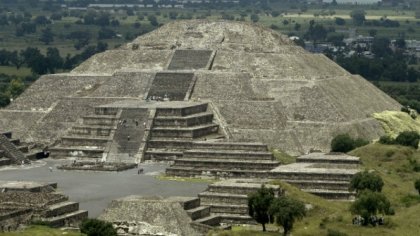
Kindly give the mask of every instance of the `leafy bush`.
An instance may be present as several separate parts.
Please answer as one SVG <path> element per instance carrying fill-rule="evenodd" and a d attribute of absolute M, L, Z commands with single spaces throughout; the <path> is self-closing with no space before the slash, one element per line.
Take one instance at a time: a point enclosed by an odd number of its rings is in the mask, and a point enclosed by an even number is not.
<path fill-rule="evenodd" d="M 419 133 L 418 133 L 414 131 L 405 131 L 401 133 L 400 133 L 395 140 L 395 143 L 405 146 L 410 146 L 416 149 L 418 148 L 420 137 Z"/>
<path fill-rule="evenodd" d="M 373 192 L 369 190 L 366 190 L 361 193 L 356 201 L 352 204 L 350 209 L 353 214 L 357 214 L 361 216 L 364 220 L 362 225 L 368 225 L 370 218 L 378 213 L 381 213 L 389 215 L 395 213 L 391 206 L 390 202 L 384 194 L 377 192 Z"/>
<path fill-rule="evenodd" d="M 362 172 L 360 172 L 354 175 L 351 180 L 350 185 L 350 190 L 356 190 L 358 193 L 364 190 L 369 190 L 375 192 L 381 192 L 384 183 L 381 177 L 377 174 L 366 171 Z"/>
<path fill-rule="evenodd" d="M 350 151 L 354 149 L 368 144 L 369 142 L 366 140 L 360 138 L 356 139 L 351 138 L 348 134 L 340 134 L 333 138 L 331 142 L 331 151 L 336 152 L 343 152 L 345 153 Z"/>
<path fill-rule="evenodd" d="M 379 143 L 384 144 L 391 145 L 389 144 L 394 144 L 395 142 L 395 141 L 392 137 L 385 135 L 383 136 L 381 136 L 379 140 Z"/>
<path fill-rule="evenodd" d="M 417 179 L 414 184 L 415 188 L 418 192 L 420 195 L 420 179 Z"/>
<path fill-rule="evenodd" d="M 87 235 L 88 236 L 117 236 L 117 231 L 113 228 L 112 224 L 107 222 L 96 219 L 86 219 L 81 223 L 80 227 L 81 233 L 83 233 Z"/>

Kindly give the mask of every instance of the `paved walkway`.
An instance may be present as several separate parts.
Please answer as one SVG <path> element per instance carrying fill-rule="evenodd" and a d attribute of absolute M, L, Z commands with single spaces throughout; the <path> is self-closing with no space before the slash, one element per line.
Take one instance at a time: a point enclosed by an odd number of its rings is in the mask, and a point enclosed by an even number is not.
<path fill-rule="evenodd" d="M 65 171 L 56 169 L 55 166 L 64 162 L 57 160 L 48 160 L 36 163 L 36 167 L 28 168 L 29 167 L 3 168 L 0 169 L 0 181 L 27 181 L 54 182 L 58 182 L 58 190 L 69 196 L 70 200 L 80 202 L 80 208 L 85 209 L 89 211 L 89 217 L 97 217 L 107 206 L 111 200 L 133 194 L 148 196 L 154 195 L 167 196 L 195 196 L 207 188 L 207 183 L 195 183 L 157 180 L 155 176 L 163 172 L 167 166 L 166 164 L 141 164 L 144 170 L 143 174 L 138 175 L 136 169 L 120 172 L 101 172 L 79 171 Z M 54 167 L 51 173 L 49 167 Z"/>

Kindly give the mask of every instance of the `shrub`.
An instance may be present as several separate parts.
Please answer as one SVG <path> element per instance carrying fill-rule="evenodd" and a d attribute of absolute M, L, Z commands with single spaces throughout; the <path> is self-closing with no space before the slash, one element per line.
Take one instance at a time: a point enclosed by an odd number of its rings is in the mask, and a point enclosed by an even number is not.
<path fill-rule="evenodd" d="M 395 141 L 392 137 L 384 135 L 385 136 L 381 136 L 379 140 L 379 143 L 384 144 L 391 145 L 389 144 L 394 144 L 395 142 Z"/>
<path fill-rule="evenodd" d="M 340 134 L 333 138 L 331 142 L 331 151 L 336 152 L 348 152 L 358 147 L 360 147 L 368 144 L 369 142 L 366 140 L 360 138 L 356 139 L 351 138 L 348 134 Z"/>
<path fill-rule="evenodd" d="M 418 192 L 420 195 L 420 179 L 417 179 L 414 184 L 415 188 Z"/>
<path fill-rule="evenodd" d="M 117 231 L 113 228 L 112 224 L 107 222 L 96 219 L 86 219 L 81 223 L 80 227 L 81 233 L 83 233 L 87 235 L 88 236 L 117 236 Z"/>
<path fill-rule="evenodd" d="M 356 190 L 358 193 L 364 190 L 369 190 L 375 192 L 381 192 L 384 183 L 381 177 L 375 173 L 371 173 L 367 171 L 363 171 L 365 172 L 360 172 L 354 175 L 351 180 L 350 185 L 350 190 Z"/>
<path fill-rule="evenodd" d="M 419 133 L 418 133 L 414 131 L 405 131 L 401 133 L 400 133 L 395 140 L 395 143 L 405 146 L 410 146 L 416 149 L 418 148 L 419 141 L 420 137 Z"/>
<path fill-rule="evenodd" d="M 369 225 L 369 219 L 374 216 L 378 213 L 383 213 L 388 215 L 394 213 L 390 203 L 384 194 L 377 192 L 373 192 L 369 190 L 365 190 L 360 194 L 358 198 L 351 206 L 351 211 L 353 214 L 357 214 L 361 216 L 364 220 L 362 225 Z"/>

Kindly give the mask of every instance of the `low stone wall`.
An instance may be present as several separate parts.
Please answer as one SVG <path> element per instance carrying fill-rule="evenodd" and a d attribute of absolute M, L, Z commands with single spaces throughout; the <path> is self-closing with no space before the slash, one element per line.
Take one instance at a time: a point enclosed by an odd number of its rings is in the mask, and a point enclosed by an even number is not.
<path fill-rule="evenodd" d="M 137 164 L 133 163 L 112 163 L 92 162 L 78 162 L 67 165 L 64 165 L 57 167 L 58 169 L 69 170 L 79 170 L 98 171 L 122 171 L 135 168 L 137 167 Z"/>
<path fill-rule="evenodd" d="M 17 229 L 20 225 L 29 223 L 31 219 L 32 213 L 31 209 L 27 208 L 20 209 L 16 209 L 0 208 L 0 232 L 9 231 L 13 231 Z"/>

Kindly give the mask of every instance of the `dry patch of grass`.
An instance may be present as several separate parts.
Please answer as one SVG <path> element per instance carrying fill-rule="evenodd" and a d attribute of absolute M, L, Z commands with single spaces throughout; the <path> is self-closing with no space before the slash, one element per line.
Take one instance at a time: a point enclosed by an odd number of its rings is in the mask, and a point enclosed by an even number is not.
<path fill-rule="evenodd" d="M 378 113 L 374 113 L 373 116 L 376 119 L 380 122 L 386 133 L 388 135 L 394 138 L 400 133 L 404 131 L 415 131 L 420 132 L 420 118 L 415 119 L 411 118 L 408 114 L 404 112 L 394 111 L 383 111 L 385 112 Z"/>

